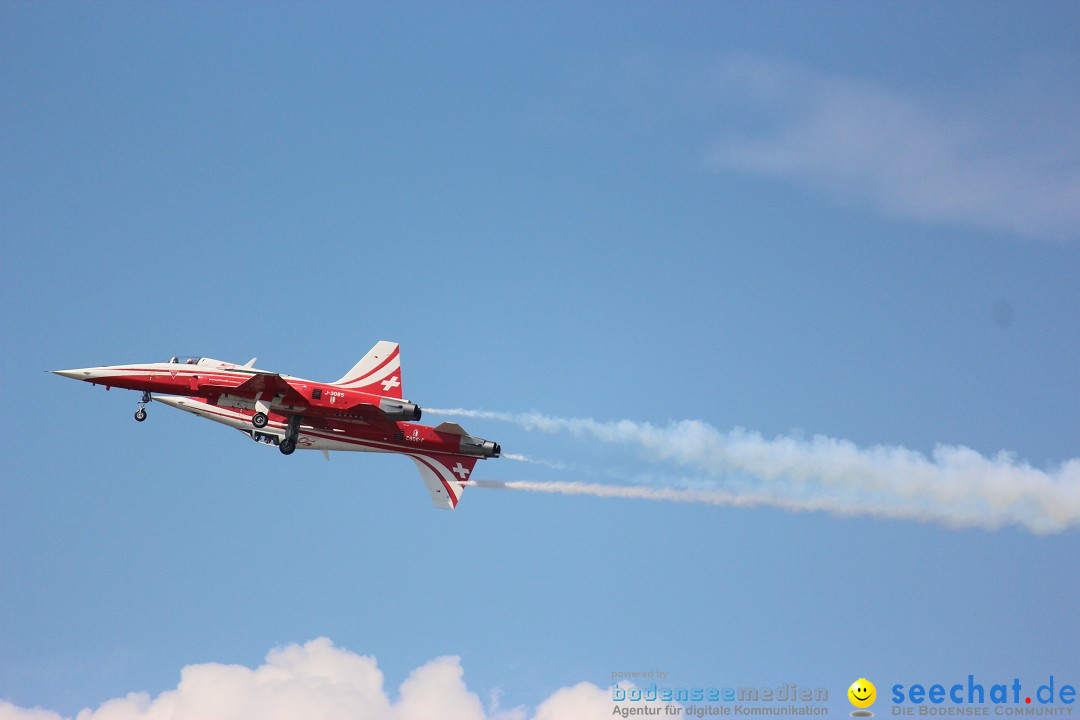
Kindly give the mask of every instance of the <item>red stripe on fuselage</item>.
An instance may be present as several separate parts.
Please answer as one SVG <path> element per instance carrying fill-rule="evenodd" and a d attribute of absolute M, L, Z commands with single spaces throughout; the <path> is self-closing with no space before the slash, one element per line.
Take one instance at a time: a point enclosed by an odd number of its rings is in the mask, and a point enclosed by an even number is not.
<path fill-rule="evenodd" d="M 432 449 L 423 455 L 416 454 L 417 448 L 412 443 L 406 444 L 401 441 L 388 441 L 371 438 L 360 438 L 346 434 L 348 430 L 342 430 L 340 435 L 311 428 L 303 428 L 300 433 L 315 438 L 382 451 L 406 455 L 410 457 L 425 457 L 429 455 L 448 455 L 453 457 L 459 454 L 448 450 Z M 253 413 L 219 407 L 201 402 L 198 412 L 241 422 L 245 425 L 250 425 L 250 419 Z M 280 430 L 285 429 L 288 422 L 276 419 L 279 415 L 272 412 L 268 426 Z"/>

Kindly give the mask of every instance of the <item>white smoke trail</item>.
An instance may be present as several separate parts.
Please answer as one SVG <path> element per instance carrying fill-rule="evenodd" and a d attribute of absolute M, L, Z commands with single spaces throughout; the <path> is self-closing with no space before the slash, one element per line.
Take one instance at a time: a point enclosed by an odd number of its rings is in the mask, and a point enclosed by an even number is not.
<path fill-rule="evenodd" d="M 820 510 L 842 515 L 863 515 L 937 522 L 946 526 L 994 529 L 1014 524 L 1040 534 L 1059 532 L 1080 524 L 1080 458 L 1069 459 L 1051 470 L 1040 470 L 1004 451 L 989 458 L 967 447 L 938 445 L 930 456 L 898 446 L 858 447 L 849 441 L 820 436 L 805 440 L 782 436 L 770 440 L 739 427 L 725 433 L 701 421 L 680 421 L 663 427 L 628 420 L 601 422 L 590 419 L 558 418 L 533 413 L 521 414 L 466 410 L 426 410 L 430 413 L 505 421 L 531 431 L 564 432 L 610 444 L 636 447 L 649 460 L 674 464 L 704 474 L 693 488 L 677 488 L 669 481 L 657 486 L 601 485 L 582 483 L 514 483 L 515 489 L 745 506 L 765 505 L 795 511 Z"/>
<path fill-rule="evenodd" d="M 515 453 L 504 453 L 499 456 L 502 458 L 518 462 L 541 465 L 562 471 L 568 467 L 564 464 L 535 458 Z"/>
<path fill-rule="evenodd" d="M 518 490 L 573 495 L 582 495 L 691 503 L 698 503 L 742 507 L 752 507 L 762 505 L 777 505 L 770 498 L 741 495 L 720 491 L 701 491 L 666 487 L 662 488 L 559 481 L 553 482 L 480 480 L 472 480 L 468 485 L 485 488 Z M 820 510 L 828 508 L 814 506 L 808 503 L 790 503 L 784 507 L 793 510 Z"/>

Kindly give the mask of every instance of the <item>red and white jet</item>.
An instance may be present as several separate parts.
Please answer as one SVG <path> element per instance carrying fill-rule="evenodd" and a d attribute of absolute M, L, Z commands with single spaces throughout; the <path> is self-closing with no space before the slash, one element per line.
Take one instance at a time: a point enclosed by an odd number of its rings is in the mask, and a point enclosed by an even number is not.
<path fill-rule="evenodd" d="M 478 459 L 500 456 L 499 444 L 470 436 L 458 424 L 445 422 L 434 428 L 414 423 L 421 418 L 421 408 L 402 398 L 399 345 L 382 340 L 343 377 L 334 383 L 320 383 L 253 368 L 255 358 L 242 366 L 207 358 L 172 358 L 170 362 L 96 367 L 55 371 L 59 375 L 100 385 L 143 391 L 135 417 L 140 422 L 147 418 L 146 403 L 156 401 L 241 430 L 256 441 L 277 446 L 286 456 L 298 448 L 322 450 L 327 456 L 330 450 L 398 453 L 410 457 L 417 465 L 436 507 L 454 509 Z"/>

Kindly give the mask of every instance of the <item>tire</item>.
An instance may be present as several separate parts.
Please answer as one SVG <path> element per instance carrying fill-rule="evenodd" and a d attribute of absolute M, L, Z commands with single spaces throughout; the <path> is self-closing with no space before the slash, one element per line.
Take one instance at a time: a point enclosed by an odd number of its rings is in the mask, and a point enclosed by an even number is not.
<path fill-rule="evenodd" d="M 139 408 L 134 415 L 136 421 L 141 422 L 145 421 L 147 417 L 147 412 L 144 408 Z"/>
<path fill-rule="evenodd" d="M 256 412 L 253 416 L 251 420 L 252 423 L 255 428 L 260 429 L 264 428 L 268 423 L 268 418 L 266 414 L 261 412 Z"/>
<path fill-rule="evenodd" d="M 282 440 L 279 445 L 279 449 L 281 453 L 285 455 L 289 455 L 293 453 L 296 447 L 296 440 Z"/>

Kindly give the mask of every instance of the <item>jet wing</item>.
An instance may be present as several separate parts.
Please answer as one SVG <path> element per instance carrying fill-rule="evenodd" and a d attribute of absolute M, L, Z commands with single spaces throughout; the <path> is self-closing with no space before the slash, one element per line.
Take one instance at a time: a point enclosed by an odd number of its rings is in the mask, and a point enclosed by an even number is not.
<path fill-rule="evenodd" d="M 419 469 L 426 486 L 436 507 L 443 509 L 454 509 L 457 505 L 469 477 L 478 458 L 459 455 L 435 455 L 409 454 Z"/>
<path fill-rule="evenodd" d="M 249 370 L 245 372 L 253 372 L 252 376 L 239 385 L 235 386 L 227 386 L 201 385 L 199 388 L 209 393 L 217 392 L 252 397 L 283 395 L 283 404 L 305 405 L 307 401 L 299 391 L 295 390 L 287 380 L 279 374 L 265 371 L 253 370 Z"/>

